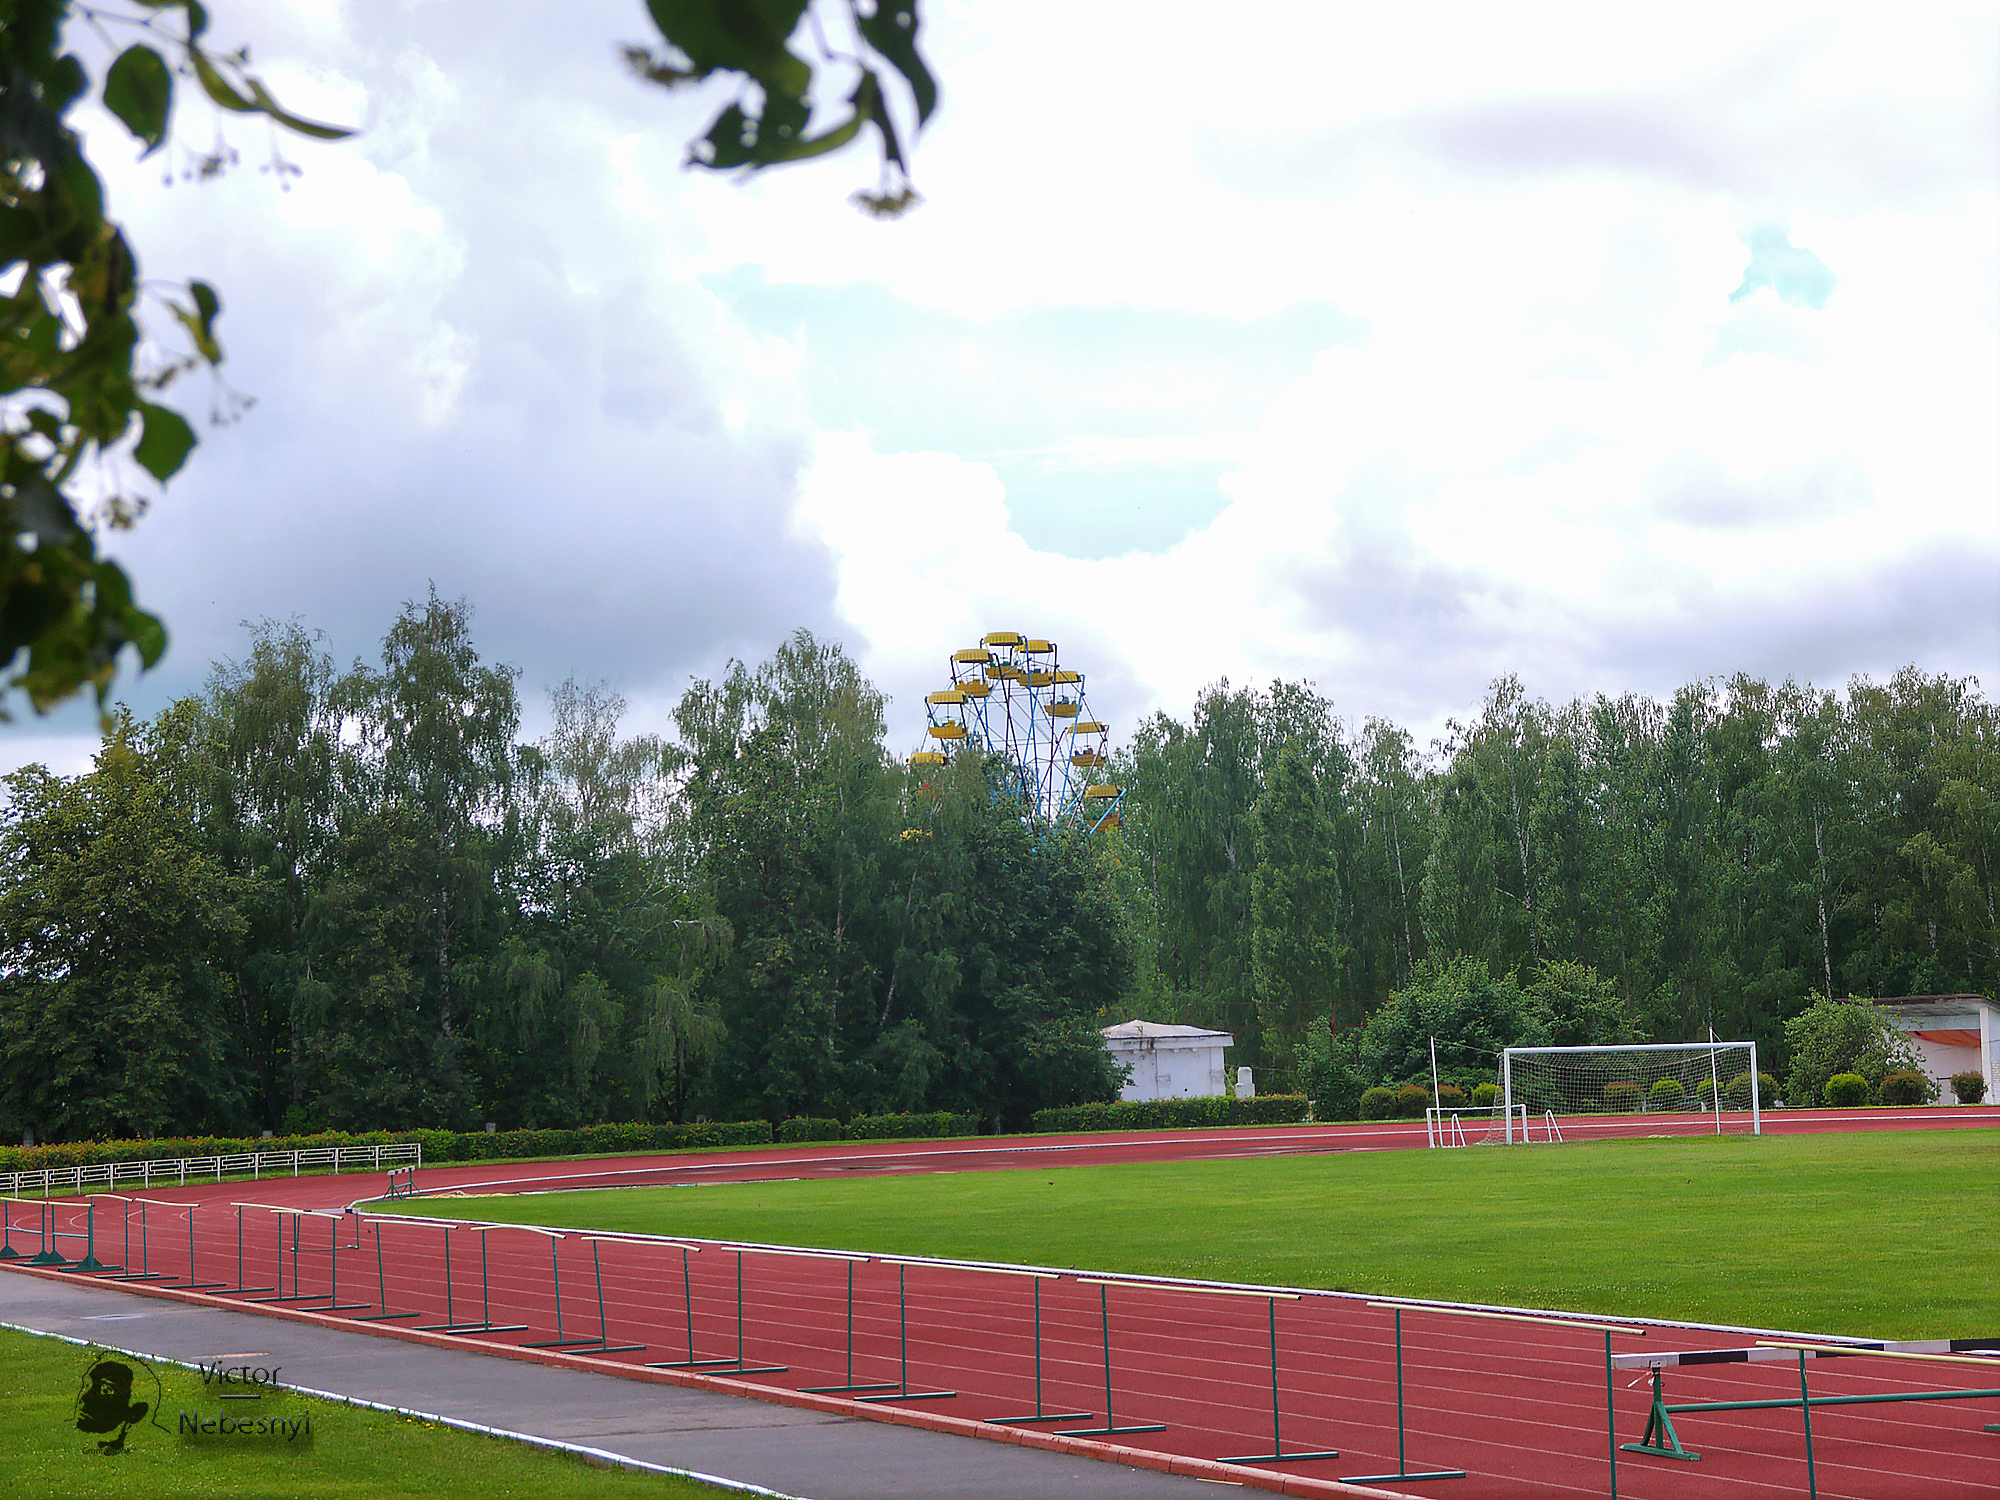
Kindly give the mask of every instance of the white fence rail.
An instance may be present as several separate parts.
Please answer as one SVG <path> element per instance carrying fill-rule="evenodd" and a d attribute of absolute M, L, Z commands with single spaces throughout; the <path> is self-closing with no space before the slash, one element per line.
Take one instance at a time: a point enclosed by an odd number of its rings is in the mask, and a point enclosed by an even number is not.
<path fill-rule="evenodd" d="M 422 1165 L 420 1141 L 382 1145 L 329 1147 L 303 1150 L 254 1152 L 202 1157 L 109 1162 L 29 1172 L 0 1173 L 0 1193 L 19 1199 L 26 1192 L 46 1196 L 52 1191 L 139 1184 L 150 1189 L 157 1181 L 176 1184 L 246 1175 L 259 1179 L 265 1171 L 297 1177 L 304 1170 L 330 1168 L 336 1175 L 344 1169 L 381 1170 L 385 1167 Z"/>

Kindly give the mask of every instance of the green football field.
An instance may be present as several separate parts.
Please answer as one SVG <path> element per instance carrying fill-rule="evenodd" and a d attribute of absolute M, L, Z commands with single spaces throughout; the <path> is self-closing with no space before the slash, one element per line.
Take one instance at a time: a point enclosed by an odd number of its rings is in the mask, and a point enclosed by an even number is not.
<path fill-rule="evenodd" d="M 1895 1338 L 2000 1335 L 2000 1278 L 1987 1274 L 2000 1217 L 2000 1130 L 1955 1130 L 1623 1141 L 1538 1148 L 1357 1152 L 1250 1160 L 1116 1165 L 418 1200 L 402 1211 L 502 1221 L 1267 1283 Z"/>

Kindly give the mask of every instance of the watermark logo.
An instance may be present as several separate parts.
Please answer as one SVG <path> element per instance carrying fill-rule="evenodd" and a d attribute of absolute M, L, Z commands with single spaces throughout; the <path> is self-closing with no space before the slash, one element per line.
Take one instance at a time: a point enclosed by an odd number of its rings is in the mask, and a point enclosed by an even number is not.
<path fill-rule="evenodd" d="M 129 1431 L 152 1414 L 152 1425 L 166 1431 L 158 1419 L 161 1391 L 158 1376 L 145 1361 L 129 1355 L 94 1355 L 87 1366 L 75 1406 L 75 1428 L 90 1435 L 107 1434 L 95 1444 L 101 1454 L 112 1455 L 124 1452 Z M 151 1401 L 136 1398 L 135 1385 L 152 1395 Z"/>
<path fill-rule="evenodd" d="M 291 1412 L 275 1410 L 264 1402 L 284 1393 L 279 1381 L 281 1366 L 224 1365 L 220 1359 L 196 1365 L 205 1395 L 215 1396 L 221 1409 L 212 1414 L 178 1410 L 178 1432 L 184 1444 L 236 1448 L 247 1443 L 293 1447 L 310 1447 L 314 1438 L 310 1409 Z"/>

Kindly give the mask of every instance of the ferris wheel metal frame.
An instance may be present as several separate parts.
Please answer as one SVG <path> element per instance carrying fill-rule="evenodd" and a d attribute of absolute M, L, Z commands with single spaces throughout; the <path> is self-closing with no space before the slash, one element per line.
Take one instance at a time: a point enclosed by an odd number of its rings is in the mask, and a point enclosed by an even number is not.
<path fill-rule="evenodd" d="M 1061 666 L 1059 647 L 1052 641 L 1004 631 L 986 634 L 977 645 L 951 653 L 949 686 L 926 695 L 927 746 L 908 757 L 912 768 L 946 764 L 954 755 L 970 752 L 999 757 L 1004 768 L 999 792 L 1019 800 L 1032 816 L 1053 827 L 1074 826 L 1087 835 L 1119 825 L 1124 789 L 1101 779 L 1108 761 L 1109 726 L 1090 713 L 1084 673 Z"/>

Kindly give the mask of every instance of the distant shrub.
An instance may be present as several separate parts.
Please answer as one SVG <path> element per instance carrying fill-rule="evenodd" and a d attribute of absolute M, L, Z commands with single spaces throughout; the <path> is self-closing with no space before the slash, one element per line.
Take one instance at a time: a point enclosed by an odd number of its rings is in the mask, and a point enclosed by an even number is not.
<path fill-rule="evenodd" d="M 1677 1111 L 1686 1108 L 1687 1093 L 1683 1085 L 1675 1078 L 1661 1078 L 1654 1081 L 1647 1093 L 1647 1108 L 1652 1111 Z"/>
<path fill-rule="evenodd" d="M 1490 1108 L 1499 1104 L 1501 1091 L 1498 1083 L 1486 1082 L 1475 1086 L 1471 1095 L 1471 1102 L 1475 1108 Z"/>
<path fill-rule="evenodd" d="M 1987 1090 L 1986 1080 L 1980 1072 L 1966 1071 L 1952 1076 L 1950 1083 L 1954 1097 L 1962 1104 L 1977 1105 L 1984 1100 Z"/>
<path fill-rule="evenodd" d="M 1273 1094 L 1244 1098 L 1221 1096 L 1144 1101 L 1121 1101 L 1044 1109 L 1034 1113 L 1029 1124 L 1036 1133 L 1075 1133 L 1115 1130 L 1186 1129 L 1240 1125 L 1297 1123 L 1306 1120 L 1309 1105 L 1305 1096 Z"/>
<path fill-rule="evenodd" d="M 1885 1105 L 1905 1107 L 1931 1103 L 1932 1085 L 1926 1076 L 1914 1070 L 1898 1070 L 1885 1074 L 1879 1090 L 1880 1102 Z"/>
<path fill-rule="evenodd" d="M 845 1139 L 904 1139 L 971 1136 L 977 1132 L 978 1116 L 970 1114 L 960 1115 L 940 1111 L 929 1113 L 886 1114 L 857 1116 L 848 1122 L 843 1132 Z"/>
<path fill-rule="evenodd" d="M 1396 1091 L 1382 1086 L 1376 1086 L 1365 1090 L 1360 1099 L 1358 1109 L 1360 1120 L 1371 1121 L 1387 1119 L 1395 1113 Z"/>
<path fill-rule="evenodd" d="M 1455 1085 L 1446 1083 L 1440 1085 L 1437 1094 L 1437 1107 L 1442 1109 L 1463 1108 L 1467 1106 L 1468 1102 L 1465 1092 Z"/>
<path fill-rule="evenodd" d="M 836 1141 L 843 1138 L 843 1129 L 840 1120 L 829 1118 L 795 1117 L 781 1122 L 775 1133 L 776 1140 L 782 1143 Z"/>
<path fill-rule="evenodd" d="M 1613 1080 L 1606 1083 L 1603 1090 L 1604 1107 L 1608 1112 L 1617 1113 L 1637 1112 L 1641 1106 L 1642 1091 L 1640 1083 L 1635 1080 Z"/>
<path fill-rule="evenodd" d="M 1398 1118 L 1422 1118 L 1432 1103 L 1431 1091 L 1421 1083 L 1412 1082 L 1406 1084 L 1395 1093 L 1394 1112 Z"/>
<path fill-rule="evenodd" d="M 1724 1089 L 1724 1109 L 1747 1109 L 1751 1108 L 1749 1074 L 1746 1069 L 1725 1082 Z M 1771 1108 L 1776 1103 L 1777 1083 L 1773 1074 L 1760 1071 L 1758 1075 L 1758 1104 L 1760 1108 Z"/>
<path fill-rule="evenodd" d="M 1866 1079 L 1856 1073 L 1840 1073 L 1830 1077 L 1822 1093 L 1826 1106 L 1837 1108 L 1853 1108 L 1866 1105 L 1869 1100 L 1870 1089 Z"/>

